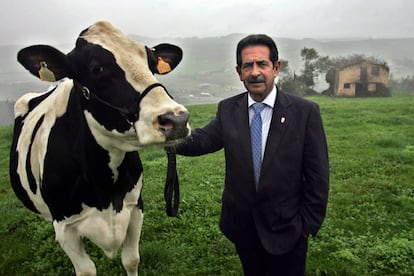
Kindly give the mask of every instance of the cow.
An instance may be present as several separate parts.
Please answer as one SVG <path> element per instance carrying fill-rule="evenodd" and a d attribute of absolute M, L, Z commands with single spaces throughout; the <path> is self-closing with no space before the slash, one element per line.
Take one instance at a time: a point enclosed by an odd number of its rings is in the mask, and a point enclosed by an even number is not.
<path fill-rule="evenodd" d="M 122 246 L 122 264 L 128 275 L 138 275 L 139 242 L 143 220 L 141 193 L 143 167 L 137 150 L 149 145 L 172 146 L 190 134 L 189 114 L 184 106 L 174 101 L 164 86 L 157 81 L 154 74 L 166 74 L 173 70 L 182 59 L 182 50 L 175 45 L 164 43 L 151 48 L 130 39 L 108 22 L 100 20 L 80 33 L 73 50 L 66 54 L 49 45 L 33 45 L 20 50 L 17 56 L 19 62 L 34 75 L 43 80 L 53 82 L 50 89 L 43 93 L 29 93 L 22 96 L 15 104 L 15 124 L 10 156 L 10 180 L 15 193 L 27 208 L 53 223 L 56 239 L 73 264 L 76 275 L 96 275 L 96 267 L 85 251 L 82 242 L 84 236 L 100 247 L 109 258 L 114 258 L 118 249 Z"/>

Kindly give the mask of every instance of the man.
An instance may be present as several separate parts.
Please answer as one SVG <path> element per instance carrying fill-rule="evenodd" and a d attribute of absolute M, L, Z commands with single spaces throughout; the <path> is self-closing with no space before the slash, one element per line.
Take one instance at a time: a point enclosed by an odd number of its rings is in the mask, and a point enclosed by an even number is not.
<path fill-rule="evenodd" d="M 234 243 L 242 264 L 245 275 L 304 275 L 305 270 L 308 234 L 315 235 L 318 231 L 325 216 L 329 185 L 329 166 L 326 140 L 318 105 L 304 99 L 287 94 L 276 87 L 274 81 L 279 72 L 280 66 L 277 47 L 272 39 L 265 35 L 250 35 L 240 41 L 237 46 L 237 72 L 247 91 L 243 93 L 219 102 L 216 117 L 202 129 L 196 129 L 186 141 L 176 147 L 177 154 L 193 156 L 214 152 L 224 148 L 226 168 L 225 183 L 222 199 L 222 208 L 220 227 L 225 236 Z M 254 116 L 253 103 L 264 103 L 264 109 Z M 255 132 L 257 119 L 259 122 L 259 141 L 255 142 L 251 132 Z M 259 152 L 257 174 L 254 163 L 256 158 L 254 152 Z"/>

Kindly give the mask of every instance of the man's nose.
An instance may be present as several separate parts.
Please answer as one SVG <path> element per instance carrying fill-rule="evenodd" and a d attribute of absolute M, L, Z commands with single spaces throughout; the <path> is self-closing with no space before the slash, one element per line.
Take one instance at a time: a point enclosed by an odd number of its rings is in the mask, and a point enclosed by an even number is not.
<path fill-rule="evenodd" d="M 259 66 L 255 63 L 254 63 L 252 68 L 251 75 L 255 76 L 259 76 L 260 74 Z"/>

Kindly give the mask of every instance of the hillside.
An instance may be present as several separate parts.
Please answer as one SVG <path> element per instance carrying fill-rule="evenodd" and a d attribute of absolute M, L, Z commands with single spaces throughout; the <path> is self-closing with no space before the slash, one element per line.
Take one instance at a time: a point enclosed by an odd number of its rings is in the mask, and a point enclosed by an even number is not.
<path fill-rule="evenodd" d="M 166 42 L 178 44 L 184 51 L 183 61 L 171 74 L 158 77 L 169 89 L 176 100 L 186 104 L 213 103 L 244 90 L 235 71 L 235 48 L 238 41 L 246 35 L 242 34 L 232 34 L 228 36 L 200 38 L 196 37 L 184 38 L 153 38 L 130 35 L 131 38 L 151 46 Z M 332 57 L 345 56 L 353 54 L 363 54 L 367 56 L 374 56 L 388 63 L 393 77 L 409 76 L 414 75 L 414 57 L 411 52 L 414 47 L 414 38 L 388 39 L 353 39 L 333 40 L 274 38 L 278 45 L 280 58 L 288 61 L 290 70 L 298 72 L 301 68 L 302 64 L 299 51 L 305 47 L 316 49 L 320 56 L 328 56 Z M 7 46 L 0 46 L 0 101 L 16 99 L 26 92 L 41 91 L 47 89 L 49 83 L 42 82 L 32 76 L 17 62 L 16 57 L 18 50 L 27 45 L 11 45 Z M 69 44 L 55 46 L 64 52 L 69 52 L 73 46 L 74 42 Z M 319 80 L 319 86 L 326 85 L 323 75 Z"/>

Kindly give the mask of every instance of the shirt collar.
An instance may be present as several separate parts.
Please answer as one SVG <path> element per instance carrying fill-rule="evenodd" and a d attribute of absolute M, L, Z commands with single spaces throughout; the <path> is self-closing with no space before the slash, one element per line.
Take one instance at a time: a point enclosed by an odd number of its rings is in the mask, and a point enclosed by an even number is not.
<path fill-rule="evenodd" d="M 268 95 L 262 102 L 263 103 L 272 108 L 274 107 L 275 101 L 277 95 L 277 91 L 276 86 L 273 86 L 273 88 L 271 92 Z M 253 100 L 249 93 L 248 94 L 248 107 L 252 107 L 250 106 L 257 102 Z"/>

